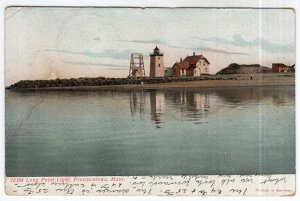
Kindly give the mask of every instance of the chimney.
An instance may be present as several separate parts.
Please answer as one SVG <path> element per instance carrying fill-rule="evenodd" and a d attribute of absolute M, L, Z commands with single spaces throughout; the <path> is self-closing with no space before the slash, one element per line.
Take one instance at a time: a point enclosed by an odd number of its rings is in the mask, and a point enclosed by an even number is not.
<path fill-rule="evenodd" d="M 195 52 L 193 52 L 193 56 L 195 56 Z"/>
<path fill-rule="evenodd" d="M 180 59 L 180 62 L 182 62 L 182 56 Z"/>

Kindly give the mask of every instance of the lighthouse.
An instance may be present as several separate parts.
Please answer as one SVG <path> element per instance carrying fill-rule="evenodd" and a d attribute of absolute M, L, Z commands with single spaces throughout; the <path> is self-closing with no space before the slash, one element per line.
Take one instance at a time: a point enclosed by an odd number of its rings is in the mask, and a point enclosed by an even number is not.
<path fill-rule="evenodd" d="M 159 48 L 156 46 L 153 51 L 153 53 L 150 53 L 150 77 L 164 77 L 164 67 L 163 56 L 163 52 L 160 52 Z"/>

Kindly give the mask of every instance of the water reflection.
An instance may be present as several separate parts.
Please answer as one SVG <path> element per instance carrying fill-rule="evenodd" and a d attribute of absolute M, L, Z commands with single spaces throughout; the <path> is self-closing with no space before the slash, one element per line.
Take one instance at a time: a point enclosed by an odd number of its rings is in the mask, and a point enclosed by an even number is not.
<path fill-rule="evenodd" d="M 139 113 L 141 119 L 144 116 L 142 115 L 145 111 L 145 95 L 143 91 L 139 92 L 133 91 L 130 94 L 130 100 L 129 102 L 130 110 L 132 118 L 134 118 L 135 117 L 137 112 Z M 137 111 L 138 110 L 140 111 Z"/>
<path fill-rule="evenodd" d="M 170 92 L 166 94 L 166 99 L 172 106 L 176 111 L 180 111 L 181 114 L 184 115 L 190 120 L 196 121 L 201 119 L 202 118 L 207 118 L 207 114 L 210 106 L 209 105 L 209 97 L 210 92 L 204 91 L 191 91 L 182 90 L 178 91 L 170 91 Z"/>
<path fill-rule="evenodd" d="M 154 91 L 150 91 L 150 99 L 151 121 L 152 119 L 155 123 L 157 128 L 161 128 L 159 124 L 163 123 L 162 118 L 162 114 L 166 111 L 163 111 L 165 107 L 164 105 L 165 103 L 165 95 L 161 92 Z"/>
<path fill-rule="evenodd" d="M 255 87 L 251 88 L 245 87 L 243 88 L 228 88 L 209 90 L 196 89 L 174 90 L 164 90 L 160 91 L 156 90 L 152 90 L 138 91 L 134 90 L 130 92 L 130 101 L 129 101 L 131 116 L 134 118 L 138 112 L 141 120 L 146 112 L 147 114 L 147 108 L 146 104 L 150 104 L 150 117 L 158 129 L 161 128 L 162 124 L 166 122 L 168 118 L 175 118 L 179 113 L 182 119 L 186 119 L 188 121 L 194 121 L 196 124 L 207 123 L 207 119 L 210 114 L 216 114 L 223 106 L 234 108 L 248 107 L 248 104 L 264 104 L 264 102 L 270 101 L 275 106 L 294 105 L 295 91 L 293 88 L 285 87 L 273 87 L 261 88 Z"/>
<path fill-rule="evenodd" d="M 294 101 L 295 96 L 295 92 L 294 88 L 288 87 L 264 87 L 266 88 L 256 87 L 249 88 L 247 87 L 237 88 L 233 89 L 227 88 L 221 90 L 217 90 L 215 91 L 216 95 L 223 99 L 225 101 L 224 102 L 236 104 L 245 104 L 250 102 L 268 100 L 272 99 L 272 103 L 275 105 L 285 105 L 289 104 Z"/>
<path fill-rule="evenodd" d="M 260 88 L 187 89 L 157 90 L 73 91 L 5 91 L 5 108 L 6 172 L 8 176 L 80 176 L 143 175 L 176 175 L 211 174 L 290 174 L 295 172 L 295 91 L 294 87 L 266 87 Z"/>

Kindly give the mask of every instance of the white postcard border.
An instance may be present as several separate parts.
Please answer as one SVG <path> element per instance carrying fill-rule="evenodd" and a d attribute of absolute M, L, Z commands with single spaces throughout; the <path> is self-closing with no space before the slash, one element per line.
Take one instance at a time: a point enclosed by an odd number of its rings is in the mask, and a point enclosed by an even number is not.
<path fill-rule="evenodd" d="M 204 6 L 211 7 L 218 6 L 225 7 L 223 6 L 236 7 L 291 7 L 299 11 L 299 3 L 295 0 L 264 1 L 242 0 L 234 0 L 229 3 L 228 1 L 217 0 L 207 1 L 203 0 L 197 1 L 164 1 L 164 2 L 155 0 L 151 1 L 126 1 L 118 0 L 113 2 L 108 0 L 102 1 L 100 2 L 95 0 L 83 1 L 54 0 L 35 1 L 33 0 L 4 0 L 0 2 L 1 10 L 1 18 L 0 22 L 2 29 L 1 38 L 4 38 L 4 11 L 5 7 L 11 5 L 34 6 L 138 6 L 151 6 L 157 7 L 164 6 L 179 7 L 183 6 L 188 7 L 195 7 Z M 1 168 L 3 175 L 5 170 L 4 161 L 5 151 L 4 144 L 4 69 L 4 49 L 0 48 L 1 55 L 0 59 L 1 63 L 0 88 L 1 95 L 0 100 L 1 104 L 0 109 L 1 114 L 0 118 L 1 126 L 0 127 L 2 135 L 0 142 L 2 146 L 0 162 L 2 164 Z M 0 193 L 1 191 L 0 200 L 40 200 L 41 197 L 7 196 L 4 191 L 4 175 L 0 181 Z M 42 199 L 48 200 L 59 199 L 81 200 L 87 198 L 77 197 L 64 197 L 58 196 L 54 197 L 50 196 Z M 257 197 L 255 198 L 251 197 L 250 200 L 278 200 L 278 197 Z M 140 199 L 139 197 L 135 198 L 129 197 L 121 198 L 123 197 L 107 197 L 104 199 L 115 199 L 119 200 Z M 297 33 L 299 33 L 299 22 L 300 20 L 299 15 L 297 12 Z M 295 200 L 299 199 L 298 193 L 296 196 L 289 197 L 288 200 Z M 296 96 L 297 104 L 299 99 L 298 97 L 299 91 L 298 87 L 296 87 Z M 206 200 L 210 200 L 221 199 L 221 197 L 218 198 L 214 197 L 213 198 L 205 197 Z M 299 39 L 297 40 L 297 55 L 299 55 Z M 87 199 L 99 200 L 99 197 L 88 197 Z M 230 200 L 237 200 L 241 197 L 230 197 Z M 300 79 L 298 70 L 296 76 L 296 80 Z M 296 124 L 298 125 L 300 119 L 296 117 Z M 147 199 L 155 200 L 164 198 L 148 198 Z M 4 40 L 1 40 L 2 47 L 4 47 Z M 296 185 L 297 189 L 296 192 L 299 192 L 299 185 Z M 296 144 L 299 144 L 299 138 L 297 138 Z M 299 63 L 299 56 L 297 58 L 297 63 Z M 297 175 L 297 181 L 299 181 L 299 176 Z M 299 166 L 297 166 L 297 173 L 299 169 Z M 192 199 L 197 199 L 197 197 L 193 197 Z M 299 149 L 297 145 L 297 153 Z M 297 154 L 297 162 L 299 158 Z M 297 108 L 297 115 L 299 111 Z"/>

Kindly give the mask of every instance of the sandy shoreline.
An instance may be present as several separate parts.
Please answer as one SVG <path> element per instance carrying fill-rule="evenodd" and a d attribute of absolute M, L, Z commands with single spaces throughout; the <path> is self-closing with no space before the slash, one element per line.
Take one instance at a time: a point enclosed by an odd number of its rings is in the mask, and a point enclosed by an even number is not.
<path fill-rule="evenodd" d="M 294 78 L 288 78 L 284 79 L 280 78 L 278 79 L 266 79 L 244 80 L 203 80 L 199 81 L 179 82 L 167 83 L 145 84 L 140 85 L 132 84 L 117 85 L 97 86 L 83 86 L 61 87 L 52 87 L 38 88 L 18 89 L 12 90 L 15 91 L 38 90 L 121 90 L 144 89 L 163 89 L 186 88 L 213 88 L 236 87 L 253 87 L 276 86 L 295 86 L 295 82 Z"/>

